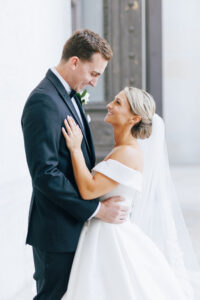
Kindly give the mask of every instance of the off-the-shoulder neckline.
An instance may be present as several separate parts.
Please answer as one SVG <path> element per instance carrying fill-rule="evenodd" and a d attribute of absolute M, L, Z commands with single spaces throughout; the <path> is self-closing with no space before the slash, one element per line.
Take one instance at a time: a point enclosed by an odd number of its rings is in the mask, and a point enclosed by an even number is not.
<path fill-rule="evenodd" d="M 103 160 L 103 162 L 106 162 L 110 160 L 111 161 L 113 161 L 117 163 L 130 170 L 137 173 L 142 176 L 142 172 L 140 171 L 127 166 L 127 165 L 124 164 L 116 160 L 110 158 L 106 160 Z"/>

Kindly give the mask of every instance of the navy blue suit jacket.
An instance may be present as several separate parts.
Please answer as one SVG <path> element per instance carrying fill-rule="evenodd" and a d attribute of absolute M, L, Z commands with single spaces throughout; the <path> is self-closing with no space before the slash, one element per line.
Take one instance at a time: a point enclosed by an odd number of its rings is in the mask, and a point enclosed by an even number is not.
<path fill-rule="evenodd" d="M 85 130 L 83 129 L 74 107 L 68 94 L 62 84 L 52 71 L 48 70 L 46 76 L 32 92 L 28 98 L 23 111 L 22 120 L 22 125 L 27 162 L 31 176 L 33 189 L 29 215 L 29 221 L 27 237 L 27 243 L 45 251 L 66 252 L 71 252 L 75 251 L 83 224 L 95 211 L 99 203 L 98 199 L 88 201 L 81 199 L 75 180 L 69 151 L 66 146 L 64 138 L 61 131 L 61 127 L 65 125 L 63 122 L 67 115 L 71 115 L 79 125 L 83 132 L 82 150 L 84 155 L 87 166 L 90 170 L 94 167 L 95 161 L 94 147 L 89 126 L 80 103 L 77 101 L 82 117 L 84 124 Z"/>

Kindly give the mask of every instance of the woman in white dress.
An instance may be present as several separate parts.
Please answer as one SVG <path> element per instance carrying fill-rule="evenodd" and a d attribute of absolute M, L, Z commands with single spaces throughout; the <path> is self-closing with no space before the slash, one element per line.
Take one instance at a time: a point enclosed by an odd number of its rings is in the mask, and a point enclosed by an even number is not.
<path fill-rule="evenodd" d="M 72 268 L 67 292 L 62 299 L 67 300 L 164 300 L 194 300 L 192 289 L 188 282 L 188 289 L 184 289 L 163 253 L 156 245 L 134 222 L 134 206 L 140 201 L 143 179 L 143 153 L 137 139 L 145 139 L 151 135 L 152 127 L 152 121 L 155 111 L 155 104 L 153 99 L 147 92 L 134 88 L 125 88 L 107 106 L 108 112 L 104 120 L 113 126 L 115 143 L 114 148 L 103 161 L 96 165 L 91 174 L 87 167 L 81 150 L 82 134 L 78 126 L 72 118 L 68 117 L 65 121 L 66 130 L 62 128 L 71 156 L 74 174 L 80 194 L 85 201 L 98 197 L 102 200 L 111 195 L 121 195 L 125 198 L 125 202 L 130 208 L 130 215 L 126 222 L 121 224 L 111 224 L 103 222 L 95 218 L 85 223 L 81 233 Z"/>

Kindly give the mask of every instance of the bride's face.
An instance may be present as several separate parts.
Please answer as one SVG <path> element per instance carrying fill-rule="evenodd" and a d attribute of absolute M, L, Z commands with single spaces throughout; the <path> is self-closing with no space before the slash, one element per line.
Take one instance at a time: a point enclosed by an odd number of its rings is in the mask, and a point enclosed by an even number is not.
<path fill-rule="evenodd" d="M 104 119 L 105 122 L 109 123 L 114 126 L 132 126 L 134 123 L 134 115 L 131 111 L 130 105 L 128 101 L 124 91 L 121 91 L 120 93 L 116 95 L 115 99 L 107 105 L 108 112 Z"/>

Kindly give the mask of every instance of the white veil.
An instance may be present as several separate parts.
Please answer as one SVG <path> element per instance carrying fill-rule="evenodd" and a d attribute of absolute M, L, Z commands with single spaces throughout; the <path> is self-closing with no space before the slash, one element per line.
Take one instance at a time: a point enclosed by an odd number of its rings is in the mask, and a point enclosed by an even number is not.
<path fill-rule="evenodd" d="M 153 118 L 153 123 L 152 134 L 150 138 L 138 141 L 143 151 L 144 156 L 143 189 L 141 197 L 135 204 L 132 216 L 136 224 L 151 238 L 164 254 L 174 272 L 178 278 L 187 296 L 188 300 L 200 300 L 200 269 L 192 247 L 191 241 L 183 218 L 181 210 L 176 198 L 176 193 L 171 179 L 165 137 L 165 131 L 163 121 L 156 113 Z"/>

